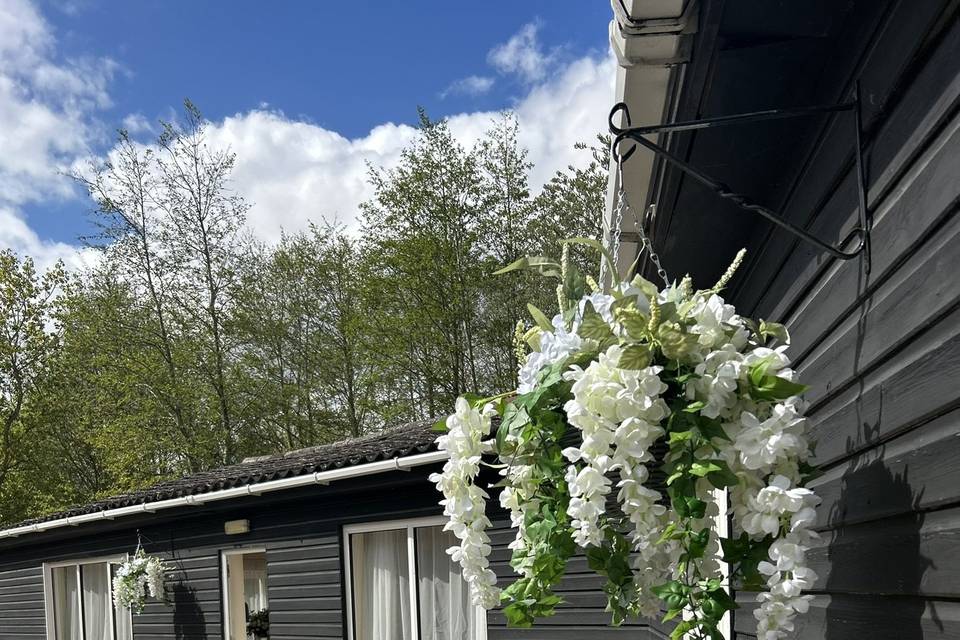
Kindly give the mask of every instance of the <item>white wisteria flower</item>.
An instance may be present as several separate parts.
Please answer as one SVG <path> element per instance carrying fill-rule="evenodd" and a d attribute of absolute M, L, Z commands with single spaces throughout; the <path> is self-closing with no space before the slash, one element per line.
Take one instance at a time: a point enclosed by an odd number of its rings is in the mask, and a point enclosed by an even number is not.
<path fill-rule="evenodd" d="M 136 614 L 143 613 L 146 595 L 161 601 L 164 597 L 164 589 L 165 573 L 169 570 L 163 560 L 155 556 L 146 555 L 139 547 L 133 557 L 124 562 L 117 568 L 113 581 L 113 596 L 115 605 L 119 608 L 126 608 Z"/>
<path fill-rule="evenodd" d="M 487 610 L 499 604 L 500 592 L 496 585 L 496 574 L 489 568 L 490 540 L 485 530 L 492 525 L 485 512 L 488 494 L 475 483 L 483 453 L 490 448 L 485 439 L 491 434 L 491 419 L 489 411 L 476 411 L 463 397 L 456 401 L 456 412 L 446 420 L 447 432 L 438 438 L 438 447 L 450 454 L 441 473 L 431 474 L 430 479 L 445 496 L 440 502 L 449 521 L 444 527 L 458 538 L 461 544 L 447 550 L 453 560 L 461 565 L 464 578 L 471 588 L 472 601 Z"/>
<path fill-rule="evenodd" d="M 560 280 L 557 290 L 560 313 L 549 322 L 545 313 L 530 307 L 538 328 L 526 331 L 520 322 L 515 341 L 520 368 L 517 392 L 496 407 L 502 419 L 494 438 L 490 416 L 460 399 L 438 444 L 451 455 L 442 472 L 431 477 L 445 496 L 441 503 L 460 545 L 449 550 L 474 590 L 474 601 L 488 608 L 499 603 L 509 624 L 528 627 L 538 616 L 551 615 L 562 598 L 553 592 L 577 546 L 585 550 L 590 566 L 608 578 L 604 588 L 615 624 L 635 615 L 659 616 L 666 605 L 668 619 L 681 620 L 679 632 L 715 637 L 721 617 L 734 605 L 725 591 L 719 563 L 725 559 L 742 578 L 767 582 L 755 611 L 759 640 L 780 640 L 793 630 L 795 617 L 809 608 L 809 596 L 802 595 L 818 578 L 807 565 L 807 552 L 818 536 L 813 531 L 819 498 L 803 485 L 812 472 L 800 386 L 783 346 L 768 346 L 768 338 L 789 341 L 784 326 L 745 319 L 719 295 L 743 257 L 741 253 L 713 289 L 694 291 L 690 277 L 661 289 L 640 277 L 602 290 L 595 280 L 574 271 L 566 248 L 559 264 L 545 258 L 523 258 L 504 270 L 529 269 Z M 521 576 L 501 592 L 489 564 L 487 493 L 475 484 L 482 463 L 500 468 L 499 502 L 516 530 L 510 565 Z M 734 530 L 723 545 L 712 524 L 721 514 L 712 497 L 716 489 L 728 489 Z M 662 494 L 650 480 L 654 468 L 667 478 Z M 495 453 L 500 464 L 481 460 L 485 453 Z M 591 239 L 567 241 L 598 247 Z"/>

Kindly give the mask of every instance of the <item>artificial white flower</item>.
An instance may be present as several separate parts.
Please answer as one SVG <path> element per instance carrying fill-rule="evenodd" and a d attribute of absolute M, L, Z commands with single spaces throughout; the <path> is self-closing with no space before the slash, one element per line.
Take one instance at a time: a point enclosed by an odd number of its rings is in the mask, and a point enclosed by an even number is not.
<path fill-rule="evenodd" d="M 517 391 L 521 394 L 530 392 L 536 388 L 537 376 L 542 369 L 564 359 L 580 350 L 583 341 L 574 331 L 568 332 L 565 328 L 562 316 L 558 315 L 553 318 L 552 324 L 555 329 L 551 332 L 545 331 L 540 334 L 539 341 L 539 349 L 529 352 L 519 372 L 519 382 Z"/>
<path fill-rule="evenodd" d="M 448 452 L 450 456 L 441 473 L 431 474 L 430 479 L 445 496 L 440 502 L 449 520 L 443 529 L 453 532 L 461 544 L 447 550 L 453 560 L 461 565 L 465 581 L 470 585 L 473 603 L 486 609 L 499 605 L 500 592 L 496 585 L 496 574 L 489 568 L 490 540 L 485 530 L 492 525 L 484 512 L 489 495 L 474 483 L 479 471 L 479 465 L 482 455 L 489 447 L 485 440 L 491 433 L 491 411 L 477 412 L 464 398 L 458 398 L 455 413 L 446 420 L 447 432 L 437 440 L 439 448 Z"/>
<path fill-rule="evenodd" d="M 739 453 L 740 461 L 745 468 L 752 470 L 760 470 L 769 469 L 780 461 L 787 459 L 804 459 L 809 446 L 802 435 L 805 419 L 800 416 L 795 405 L 791 403 L 778 403 L 773 407 L 770 417 L 762 421 L 749 411 L 743 411 L 740 421 L 741 428 L 736 436 L 734 447 Z"/>
<path fill-rule="evenodd" d="M 748 498 L 740 518 L 741 529 L 751 535 L 778 535 L 781 525 L 781 519 L 802 513 L 804 521 L 813 522 L 809 512 L 819 504 L 820 498 L 807 488 L 790 488 L 791 482 L 787 477 L 777 475 L 773 478 L 768 486 Z"/>

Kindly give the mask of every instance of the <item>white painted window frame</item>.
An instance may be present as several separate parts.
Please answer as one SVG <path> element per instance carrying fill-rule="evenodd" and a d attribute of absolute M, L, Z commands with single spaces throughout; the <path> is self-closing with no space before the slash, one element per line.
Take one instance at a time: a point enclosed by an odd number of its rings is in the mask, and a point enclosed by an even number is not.
<path fill-rule="evenodd" d="M 354 640 L 354 613 L 352 587 L 352 563 L 350 538 L 353 534 L 395 530 L 406 530 L 407 546 L 407 558 L 410 575 L 409 590 L 411 605 L 410 625 L 411 638 L 419 638 L 418 579 L 416 573 L 416 537 L 415 532 L 417 528 L 440 526 L 448 521 L 443 515 L 417 518 L 401 519 L 347 525 L 343 525 L 343 543 L 347 626 L 348 630 L 347 640 Z M 477 606 L 478 640 L 487 640 L 487 621 L 485 612 Z"/>
<path fill-rule="evenodd" d="M 116 608 L 113 604 L 113 573 L 110 569 L 110 564 L 122 564 L 128 560 L 129 554 L 114 555 L 43 563 L 42 568 L 45 617 L 45 631 L 47 640 L 56 640 L 56 620 L 52 573 L 53 569 L 74 566 L 77 574 L 78 594 L 78 611 L 83 612 L 83 595 L 80 569 L 83 565 L 98 564 L 108 564 L 108 594 L 111 604 L 109 609 L 110 615 L 111 635 L 115 633 L 116 626 L 115 622 Z M 132 613 L 127 609 L 126 614 L 129 618 L 129 626 L 132 635 Z M 80 626 L 81 636 L 85 636 L 85 629 L 82 619 Z"/>
<path fill-rule="evenodd" d="M 221 576 L 221 612 L 223 623 L 223 637 L 228 640 L 231 636 L 230 631 L 229 598 L 228 567 L 227 560 L 229 556 L 244 555 L 259 553 L 266 554 L 266 548 L 263 546 L 250 546 L 248 547 L 237 547 L 226 549 L 221 549 L 220 554 Z"/>

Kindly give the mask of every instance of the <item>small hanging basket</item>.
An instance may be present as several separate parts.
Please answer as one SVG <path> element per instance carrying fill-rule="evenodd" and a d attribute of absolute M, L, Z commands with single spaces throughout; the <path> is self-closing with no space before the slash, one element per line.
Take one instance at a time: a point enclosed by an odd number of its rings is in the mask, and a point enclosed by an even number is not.
<path fill-rule="evenodd" d="M 168 568 L 161 558 L 155 556 L 147 555 L 139 546 L 133 556 L 125 562 L 117 569 L 113 582 L 113 590 L 114 602 L 117 607 L 129 609 L 133 614 L 141 614 L 145 606 L 145 600 L 147 596 L 163 601 L 165 596 L 164 590 L 165 574 Z"/>

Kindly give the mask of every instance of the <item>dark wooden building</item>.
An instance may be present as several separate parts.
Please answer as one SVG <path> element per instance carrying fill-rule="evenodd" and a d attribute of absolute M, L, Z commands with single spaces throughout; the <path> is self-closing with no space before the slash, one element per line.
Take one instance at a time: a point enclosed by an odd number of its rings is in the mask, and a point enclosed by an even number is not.
<path fill-rule="evenodd" d="M 713 283 L 740 247 L 747 247 L 749 257 L 726 295 L 742 314 L 787 323 L 792 335 L 791 356 L 806 385 L 817 462 L 825 472 L 813 485 L 824 501 L 818 512 L 822 544 L 813 551 L 813 567 L 819 575 L 811 613 L 798 619 L 797 637 L 810 640 L 960 638 L 960 215 L 960 3 L 944 0 L 709 0 L 700 2 L 693 21 L 674 25 L 681 39 L 660 121 L 677 122 L 738 113 L 850 101 L 859 82 L 863 123 L 862 144 L 871 228 L 868 251 L 849 261 L 836 259 L 756 215 L 726 201 L 675 168 L 657 161 L 625 178 L 628 193 L 658 204 L 656 218 L 647 227 L 671 277 L 690 273 L 701 287 Z M 753 123 L 676 134 L 659 140 L 684 160 L 833 245 L 852 249 L 858 221 L 857 178 L 849 112 L 805 118 Z M 737 638 L 753 637 L 752 594 L 741 594 L 733 624 Z M 631 74 L 649 74 L 639 53 L 620 90 L 633 110 L 644 112 L 644 95 L 630 90 Z M 641 20 L 625 31 L 627 42 L 653 34 L 653 24 Z M 619 3 L 637 11 L 649 3 Z"/>

